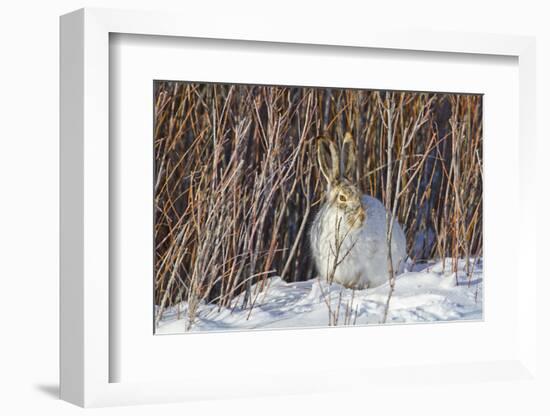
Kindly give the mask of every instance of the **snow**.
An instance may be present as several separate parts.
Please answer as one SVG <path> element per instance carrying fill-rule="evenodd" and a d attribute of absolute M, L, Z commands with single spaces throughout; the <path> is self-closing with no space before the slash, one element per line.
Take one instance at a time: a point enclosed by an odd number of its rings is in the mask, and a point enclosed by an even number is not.
<path fill-rule="evenodd" d="M 271 277 L 266 283 L 253 286 L 251 292 L 255 303 L 253 307 L 241 308 L 242 296 L 237 297 L 229 308 L 204 303 L 200 305 L 190 331 L 195 332 L 282 328 L 299 328 L 335 325 L 361 325 L 382 323 L 389 290 L 389 284 L 370 289 L 356 290 L 347 289 L 336 283 L 330 284 L 319 279 L 286 284 L 280 277 Z M 386 323 L 401 323 L 470 320 L 482 320 L 483 282 L 483 265 L 481 259 L 471 260 L 468 269 L 466 261 L 459 260 L 457 272 L 453 272 L 452 259 L 446 259 L 444 268 L 442 261 L 412 266 L 396 278 L 395 289 L 391 299 Z M 157 334 L 185 333 L 188 326 L 188 304 L 183 302 L 166 310 L 156 330 Z"/>

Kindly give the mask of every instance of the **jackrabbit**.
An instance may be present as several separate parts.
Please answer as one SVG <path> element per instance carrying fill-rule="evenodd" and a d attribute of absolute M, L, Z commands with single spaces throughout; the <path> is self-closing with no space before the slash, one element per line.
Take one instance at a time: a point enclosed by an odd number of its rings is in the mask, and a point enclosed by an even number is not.
<path fill-rule="evenodd" d="M 387 211 L 382 203 L 374 197 L 363 195 L 354 181 L 356 154 L 354 141 L 350 133 L 346 133 L 341 152 L 338 152 L 335 142 L 329 138 L 321 137 L 317 139 L 317 152 L 319 168 L 327 183 L 325 201 L 316 216 L 310 230 L 310 243 L 316 266 L 321 278 L 339 283 L 348 288 L 363 289 L 382 285 L 389 280 L 387 232 Z M 391 243 L 391 255 L 393 268 L 395 275 L 402 270 L 406 257 L 406 239 L 400 224 L 394 219 Z"/>

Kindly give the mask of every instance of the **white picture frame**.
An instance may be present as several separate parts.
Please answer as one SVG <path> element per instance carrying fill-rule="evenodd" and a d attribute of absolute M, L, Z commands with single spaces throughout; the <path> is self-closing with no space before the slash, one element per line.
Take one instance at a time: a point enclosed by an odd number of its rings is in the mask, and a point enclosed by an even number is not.
<path fill-rule="evenodd" d="M 337 391 L 371 385 L 380 380 L 387 384 L 393 377 L 405 384 L 423 385 L 452 378 L 477 383 L 486 380 L 530 381 L 537 384 L 536 339 L 536 271 L 533 259 L 536 224 L 533 207 L 534 184 L 531 180 L 535 167 L 535 39 L 528 37 L 463 33 L 437 33 L 388 27 L 386 31 L 351 27 L 333 34 L 313 24 L 308 24 L 308 30 L 289 27 L 282 33 L 276 25 L 243 23 L 238 34 L 234 30 L 235 22 L 217 20 L 206 26 L 202 22 L 186 19 L 182 26 L 183 17 L 173 13 L 125 11 L 101 9 L 83 9 L 61 17 L 61 314 L 61 398 L 83 407 L 177 401 L 210 398 Z M 415 368 L 334 367 L 326 373 L 339 382 L 329 383 L 318 373 L 266 373 L 264 379 L 247 380 L 245 367 L 242 377 L 231 384 L 212 384 L 206 378 L 187 377 L 167 381 L 113 382 L 110 368 L 118 358 L 110 346 L 110 309 L 114 308 L 109 281 L 110 268 L 109 237 L 110 233 L 109 196 L 110 173 L 109 139 L 109 36 L 114 33 L 258 42 L 277 42 L 282 44 L 329 45 L 336 47 L 375 48 L 390 50 L 427 51 L 444 54 L 501 55 L 517 58 L 519 70 L 519 178 L 520 212 L 519 238 L 514 252 L 523 267 L 522 284 L 517 291 L 517 346 L 509 356 L 493 361 L 429 364 L 418 362 Z M 474 378 L 470 374 L 484 374 Z"/>

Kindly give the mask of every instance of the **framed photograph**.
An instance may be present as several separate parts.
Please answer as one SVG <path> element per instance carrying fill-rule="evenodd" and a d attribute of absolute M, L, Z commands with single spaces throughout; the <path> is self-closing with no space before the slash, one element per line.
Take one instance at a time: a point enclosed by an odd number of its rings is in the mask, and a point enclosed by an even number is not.
<path fill-rule="evenodd" d="M 535 217 L 526 214 L 532 209 L 530 174 L 534 168 L 535 46 L 530 37 L 350 29 L 329 34 L 311 25 L 311 30 L 245 26 L 239 36 L 223 21 L 208 29 L 198 23 L 182 26 L 177 14 L 85 9 L 61 17 L 61 398 L 82 406 L 148 403 L 212 398 L 339 391 L 374 391 L 398 378 L 403 388 L 464 380 L 470 383 L 536 380 L 535 373 L 536 324 L 525 317 L 535 316 L 536 270 L 529 260 L 534 244 Z"/>

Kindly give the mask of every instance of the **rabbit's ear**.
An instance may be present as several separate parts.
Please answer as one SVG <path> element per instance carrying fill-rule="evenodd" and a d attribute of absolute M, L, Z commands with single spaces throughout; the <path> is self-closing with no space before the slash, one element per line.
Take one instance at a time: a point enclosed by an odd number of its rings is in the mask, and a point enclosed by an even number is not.
<path fill-rule="evenodd" d="M 356 148 L 354 140 L 352 135 L 350 132 L 346 132 L 343 142 L 341 155 L 341 159 L 343 163 L 343 167 L 344 175 L 347 179 L 351 180 L 355 180 L 356 154 Z"/>
<path fill-rule="evenodd" d="M 335 143 L 330 139 L 323 136 L 317 137 L 317 152 L 319 167 L 321 172 L 330 186 L 339 176 L 339 162 L 337 150 Z"/>

